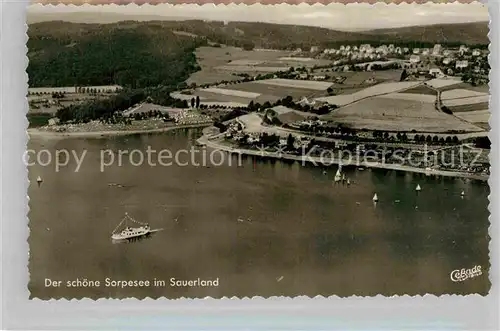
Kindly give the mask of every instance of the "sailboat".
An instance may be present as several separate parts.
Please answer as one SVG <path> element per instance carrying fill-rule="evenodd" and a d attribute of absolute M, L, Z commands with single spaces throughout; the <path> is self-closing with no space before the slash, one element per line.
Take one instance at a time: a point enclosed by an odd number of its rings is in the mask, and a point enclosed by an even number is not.
<path fill-rule="evenodd" d="M 465 196 L 465 192 L 463 190 L 461 193 L 462 198 L 463 197 Z"/>
<path fill-rule="evenodd" d="M 139 237 L 144 236 L 151 233 L 151 229 L 147 223 L 143 223 L 136 220 L 129 216 L 128 213 L 125 213 L 125 216 L 116 228 L 113 230 L 111 238 L 114 240 L 119 240 L 130 239 Z M 139 227 L 129 227 L 127 223 L 129 221 L 133 222 L 131 223 L 136 223 L 140 225 Z M 119 232 L 116 231 L 121 227 L 125 221 L 125 227 Z"/>
<path fill-rule="evenodd" d="M 351 184 L 350 179 L 347 179 L 347 185 L 350 185 Z"/>
<path fill-rule="evenodd" d="M 416 191 L 421 191 L 421 188 L 419 184 L 418 184 L 416 188 Z"/>
<path fill-rule="evenodd" d="M 339 166 L 339 169 L 338 169 L 334 178 L 335 183 L 336 182 L 339 182 L 342 178 L 341 173 L 341 169 Z"/>
<path fill-rule="evenodd" d="M 378 197 L 376 193 L 375 193 L 372 200 L 375 202 L 377 202 L 378 201 Z"/>
<path fill-rule="evenodd" d="M 43 181 L 41 177 L 39 175 L 36 180 L 38 185 L 39 187 Z"/>

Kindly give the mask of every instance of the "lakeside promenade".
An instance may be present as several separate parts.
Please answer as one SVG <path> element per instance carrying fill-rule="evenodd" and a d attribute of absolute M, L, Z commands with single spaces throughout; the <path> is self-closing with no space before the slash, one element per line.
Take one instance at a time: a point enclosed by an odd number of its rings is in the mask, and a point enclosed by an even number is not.
<path fill-rule="evenodd" d="M 261 150 L 258 151 L 249 149 L 237 148 L 225 145 L 216 140 L 222 138 L 224 134 L 208 135 L 205 129 L 203 136 L 197 139 L 197 143 L 204 146 L 233 154 L 253 156 L 263 158 L 271 158 L 289 160 L 301 162 L 304 166 L 307 163 L 323 166 L 339 165 L 340 164 L 344 166 L 352 165 L 360 167 L 375 168 L 426 174 L 427 175 L 436 175 L 450 177 L 454 177 L 474 179 L 484 181 L 488 181 L 489 175 L 467 173 L 463 172 L 434 169 L 428 170 L 421 168 L 402 165 L 377 162 L 363 161 L 354 159 L 341 159 L 318 157 L 306 155 L 300 156 Z"/>

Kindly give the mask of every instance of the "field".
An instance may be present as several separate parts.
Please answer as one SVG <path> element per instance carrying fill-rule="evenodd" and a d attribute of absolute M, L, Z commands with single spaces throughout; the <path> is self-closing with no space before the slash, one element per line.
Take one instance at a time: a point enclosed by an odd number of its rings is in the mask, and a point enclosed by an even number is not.
<path fill-rule="evenodd" d="M 349 87 L 358 87 L 361 85 L 366 85 L 365 81 L 372 78 L 378 83 L 393 81 L 395 82 L 400 80 L 402 70 L 395 70 L 369 71 L 356 71 L 340 72 L 330 71 L 333 69 L 318 69 L 313 72 L 327 75 L 331 77 L 330 80 L 333 80 L 333 77 L 346 77 L 345 81 L 341 84 L 336 85 L 334 86 L 343 85 Z"/>
<path fill-rule="evenodd" d="M 295 88 L 288 87 L 268 84 L 262 84 L 259 82 L 248 82 L 239 84 L 226 86 L 225 88 L 256 93 L 263 95 L 270 96 L 275 96 L 277 99 L 286 97 L 287 96 L 291 96 L 294 98 L 308 97 L 313 96 L 324 91 L 320 91 L 295 87 Z"/>
<path fill-rule="evenodd" d="M 460 106 L 476 104 L 483 103 L 488 103 L 489 99 L 489 95 L 485 95 L 481 96 L 478 96 L 462 98 L 443 100 L 443 104 L 448 107 Z"/>
<path fill-rule="evenodd" d="M 489 86 L 487 85 L 473 86 L 471 84 L 467 83 L 460 82 L 460 84 L 447 86 L 439 89 L 442 92 L 457 89 L 464 89 L 472 91 L 480 92 L 484 93 L 489 94 Z"/>
<path fill-rule="evenodd" d="M 220 94 L 245 98 L 252 99 L 256 98 L 260 96 L 260 93 L 256 93 L 237 90 L 233 90 L 218 88 L 206 88 L 201 90 L 201 91 L 214 93 L 216 94 Z"/>
<path fill-rule="evenodd" d="M 448 107 L 454 114 L 457 113 L 474 111 L 488 109 L 490 103 L 486 102 L 481 102 L 483 103 L 468 104 L 460 105 L 456 106 Z"/>
<path fill-rule="evenodd" d="M 242 78 L 235 75 L 234 76 L 230 70 L 219 70 L 215 67 L 228 66 L 231 62 L 236 63 L 235 67 L 244 64 L 248 65 L 249 61 L 253 61 L 253 63 L 260 63 L 288 55 L 291 52 L 281 51 L 245 51 L 239 48 L 233 47 L 201 47 L 196 49 L 195 53 L 197 61 L 201 68 L 201 70 L 191 75 L 187 81 L 188 84 L 195 83 L 199 85 L 218 82 L 224 80 L 238 80 Z M 237 72 L 236 70 L 232 72 Z"/>
<path fill-rule="evenodd" d="M 265 80 L 256 81 L 256 83 L 269 85 L 276 86 L 280 86 L 290 88 L 295 88 L 313 90 L 318 90 L 320 91 L 325 90 L 333 84 L 326 82 L 316 81 L 304 80 L 282 79 L 267 79 Z"/>
<path fill-rule="evenodd" d="M 394 82 L 392 83 L 385 83 L 376 85 L 351 94 L 347 94 L 327 97 L 316 98 L 317 101 L 323 101 L 335 105 L 342 106 L 370 97 L 379 95 L 392 93 L 414 87 L 421 84 L 420 82 Z"/>
<path fill-rule="evenodd" d="M 332 120 L 336 122 L 344 123 L 358 129 L 373 129 L 389 131 L 402 131 L 409 132 L 413 130 L 421 132 L 445 132 L 453 130 L 461 130 L 469 132 L 473 132 L 482 131 L 482 129 L 469 123 L 464 122 L 453 116 L 437 111 L 434 107 L 434 103 L 395 99 L 380 96 L 360 101 L 339 109 L 327 115 L 322 116 L 326 120 Z"/>
<path fill-rule="evenodd" d="M 460 112 L 454 114 L 454 115 L 466 121 L 473 123 L 484 123 L 488 122 L 490 115 L 490 114 L 489 110 L 476 110 L 478 111 Z"/>
<path fill-rule="evenodd" d="M 425 84 L 434 88 L 440 89 L 445 87 L 452 86 L 462 83 L 461 80 L 457 79 L 441 79 L 437 78 L 435 79 L 430 80 L 426 82 L 425 83 Z"/>
<path fill-rule="evenodd" d="M 432 89 L 427 86 L 423 85 L 419 85 L 419 86 L 406 90 L 405 89 L 405 93 L 412 93 L 419 94 L 432 95 L 437 96 L 437 92 L 433 89 Z"/>
<path fill-rule="evenodd" d="M 206 102 L 234 102 L 240 104 L 248 105 L 250 101 L 262 104 L 266 102 L 275 102 L 288 96 L 292 97 L 297 101 L 304 97 L 312 98 L 326 95 L 326 88 L 332 84 L 323 82 L 294 80 L 278 79 L 266 80 L 224 85 L 224 87 L 218 88 L 195 89 L 192 95 L 182 94 L 175 92 L 171 93 L 171 96 L 176 98 L 190 101 L 194 97 L 199 96 L 203 104 L 209 104 Z"/>
<path fill-rule="evenodd" d="M 445 91 L 441 93 L 441 100 L 457 99 L 462 98 L 476 97 L 483 96 L 488 96 L 488 94 L 486 93 L 478 92 L 466 89 L 455 89 L 451 90 Z"/>
<path fill-rule="evenodd" d="M 428 103 L 433 103 L 437 100 L 435 95 L 421 94 L 411 93 L 407 93 L 407 91 L 404 91 L 404 93 L 392 93 L 385 95 L 379 97 L 382 97 L 392 99 L 407 100 L 412 101 L 416 101 Z"/>
<path fill-rule="evenodd" d="M 255 49 L 251 51 L 245 51 L 240 48 L 223 46 L 221 47 L 200 47 L 195 52 L 196 58 L 201 70 L 191 75 L 187 81 L 188 84 L 195 83 L 199 85 L 219 82 L 224 80 L 231 81 L 242 79 L 235 73 L 245 73 L 255 75 L 261 73 L 268 73 L 287 70 L 291 67 L 300 67 L 304 66 L 309 67 L 316 65 L 323 65 L 331 63 L 331 61 L 324 60 L 297 58 L 290 57 L 291 51 L 286 51 Z"/>

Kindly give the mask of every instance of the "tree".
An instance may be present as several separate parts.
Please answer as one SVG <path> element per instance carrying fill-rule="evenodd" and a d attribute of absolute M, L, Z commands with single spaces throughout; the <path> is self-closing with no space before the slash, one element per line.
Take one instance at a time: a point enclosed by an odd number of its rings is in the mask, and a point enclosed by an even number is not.
<path fill-rule="evenodd" d="M 491 147 L 491 142 L 488 137 L 477 137 L 476 139 L 475 137 L 474 143 L 475 147 L 480 148 L 486 149 L 490 149 Z"/>
<path fill-rule="evenodd" d="M 401 74 L 400 79 L 400 81 L 403 81 L 409 76 L 406 70 L 407 69 L 404 69 Z"/>
<path fill-rule="evenodd" d="M 199 108 L 200 104 L 200 97 L 198 96 L 196 96 L 196 108 Z"/>
<path fill-rule="evenodd" d="M 290 133 L 287 138 L 287 149 L 289 150 L 293 150 L 294 148 L 294 144 L 295 140 L 294 136 Z"/>
<path fill-rule="evenodd" d="M 248 51 L 250 51 L 254 49 L 255 45 L 251 42 L 245 42 L 242 46 L 243 50 Z"/>

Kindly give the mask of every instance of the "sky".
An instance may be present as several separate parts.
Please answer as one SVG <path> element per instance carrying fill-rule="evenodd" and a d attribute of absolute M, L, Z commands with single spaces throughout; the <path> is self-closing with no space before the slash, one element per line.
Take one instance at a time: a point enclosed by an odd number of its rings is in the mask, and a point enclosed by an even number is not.
<path fill-rule="evenodd" d="M 54 15 L 63 20 L 65 16 L 77 17 L 79 13 L 94 13 L 98 16 L 115 15 L 132 15 L 132 17 L 149 16 L 162 16 L 167 19 L 184 19 L 188 18 L 209 20 L 262 22 L 318 26 L 339 30 L 350 31 L 445 23 L 459 23 L 483 21 L 489 21 L 487 7 L 479 2 L 475 2 L 468 4 L 453 3 L 439 4 L 429 2 L 424 4 L 392 4 L 378 3 L 374 5 L 366 4 L 353 4 L 345 5 L 340 3 L 325 5 L 318 4 L 314 5 L 303 4 L 297 5 L 282 4 L 278 5 L 245 5 L 241 4 L 221 5 L 208 4 L 200 6 L 192 4 L 174 5 L 170 4 L 146 5 L 139 6 L 134 4 L 124 5 L 84 5 L 80 6 L 70 5 L 43 5 L 39 4 L 31 5 L 28 10 L 28 16 L 34 17 L 38 14 L 50 14 L 52 20 Z"/>

